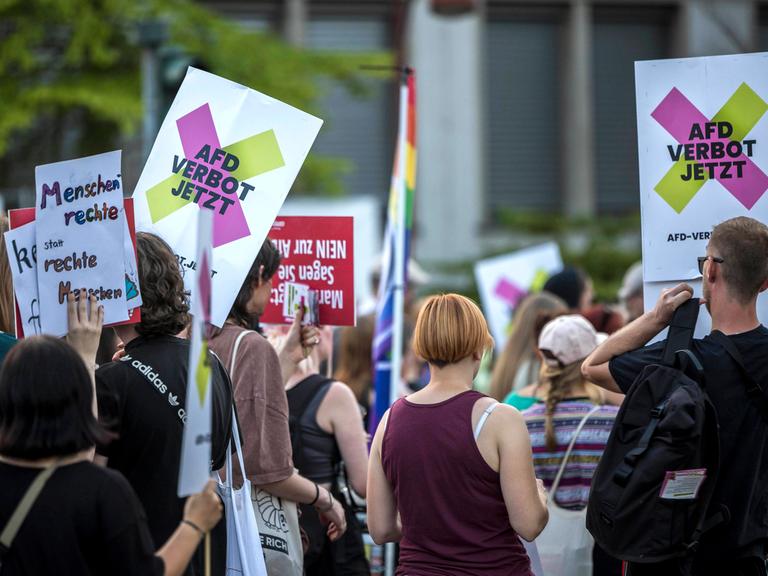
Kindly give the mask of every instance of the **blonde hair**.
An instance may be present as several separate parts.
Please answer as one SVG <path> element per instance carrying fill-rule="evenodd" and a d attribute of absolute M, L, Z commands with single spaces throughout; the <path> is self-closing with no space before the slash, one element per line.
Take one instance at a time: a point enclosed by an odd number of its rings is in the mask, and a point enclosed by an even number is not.
<path fill-rule="evenodd" d="M 431 364 L 441 367 L 458 362 L 476 353 L 481 353 L 493 347 L 493 339 L 490 335 L 486 321 L 477 305 L 466 297 L 456 294 L 444 294 L 429 297 L 419 311 L 413 338 L 413 349 L 416 354 Z"/>
<path fill-rule="evenodd" d="M 548 317 L 554 314 L 564 313 L 568 311 L 566 303 L 558 297 L 547 293 L 538 293 L 526 297 L 516 309 L 513 318 L 513 330 L 496 362 L 492 374 L 490 386 L 490 395 L 501 402 L 513 388 L 517 373 L 527 364 L 538 367 L 538 358 L 536 354 L 539 333 L 543 325 L 540 320 L 549 311 Z M 532 379 L 523 385 L 528 385 L 535 382 L 538 370 L 534 368 L 531 372 Z"/>
<path fill-rule="evenodd" d="M 593 403 L 602 405 L 604 397 L 599 388 L 590 382 L 584 381 L 581 372 L 581 361 L 575 362 L 566 366 L 562 366 L 552 360 L 547 360 L 542 365 L 540 377 L 540 384 L 548 384 L 545 403 L 546 408 L 545 429 L 545 440 L 547 449 L 554 452 L 557 448 L 557 443 L 553 419 L 558 404 L 572 393 L 577 386 L 583 383 L 587 395 Z"/>

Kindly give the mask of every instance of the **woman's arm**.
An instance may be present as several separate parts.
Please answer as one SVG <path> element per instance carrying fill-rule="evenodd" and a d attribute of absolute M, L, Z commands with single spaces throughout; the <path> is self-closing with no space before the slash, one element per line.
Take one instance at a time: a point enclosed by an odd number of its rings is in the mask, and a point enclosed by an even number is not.
<path fill-rule="evenodd" d="M 317 420 L 321 427 L 325 428 L 324 424 L 329 423 L 330 431 L 334 434 L 346 467 L 352 489 L 363 498 L 366 496 L 366 487 L 368 463 L 367 441 L 360 410 L 353 392 L 346 384 L 339 382 L 334 382 L 320 405 L 317 415 Z"/>
<path fill-rule="evenodd" d="M 548 511 L 546 506 L 547 496 L 542 482 L 535 477 L 532 453 L 529 435 L 523 416 L 510 406 L 500 405 L 494 411 L 486 426 L 490 426 L 498 447 L 500 480 L 504 499 L 508 512 L 511 525 L 518 534 L 527 541 L 533 541 L 544 528 L 548 520 Z"/>
<path fill-rule="evenodd" d="M 182 523 L 157 553 L 165 565 L 165 576 L 181 576 L 204 535 L 216 525 L 222 516 L 222 506 L 221 501 L 215 490 L 215 481 L 209 481 L 203 492 L 190 496 L 186 501 Z"/>
<path fill-rule="evenodd" d="M 276 482 L 259 486 L 259 488 L 277 497 L 300 503 L 313 505 L 324 520 L 329 523 L 328 536 L 332 541 L 341 537 L 346 529 L 346 517 L 342 506 L 327 489 L 318 486 L 313 482 L 294 472 L 291 476 L 283 480 Z"/>
<path fill-rule="evenodd" d="M 371 450 L 368 469 L 367 490 L 367 512 L 369 533 L 376 544 L 382 544 L 386 542 L 399 541 L 401 537 L 401 528 L 392 489 L 385 475 L 381 461 L 381 444 L 388 419 L 389 411 L 383 417 L 377 429 Z"/>

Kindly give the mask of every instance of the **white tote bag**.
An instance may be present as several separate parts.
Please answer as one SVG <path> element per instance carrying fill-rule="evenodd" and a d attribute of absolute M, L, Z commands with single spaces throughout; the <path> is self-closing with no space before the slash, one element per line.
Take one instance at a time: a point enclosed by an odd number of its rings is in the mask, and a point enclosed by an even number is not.
<path fill-rule="evenodd" d="M 224 501 L 227 533 L 226 576 L 267 576 L 265 562 L 256 518 L 251 502 L 252 486 L 245 473 L 239 431 L 236 417 L 233 410 L 232 436 L 226 458 L 226 479 L 222 483 L 219 479 L 220 492 Z M 232 484 L 232 464 L 231 445 L 233 441 L 236 447 L 243 483 L 241 488 L 235 489 Z"/>
<path fill-rule="evenodd" d="M 248 493 L 242 498 L 242 503 L 248 503 L 250 510 L 249 516 L 258 528 L 252 532 L 257 535 L 260 567 L 262 571 L 253 574 L 276 576 L 303 576 L 303 550 L 298 515 L 298 507 L 296 503 L 276 497 L 265 491 L 253 487 L 246 480 L 243 487 L 248 486 Z M 243 338 L 252 331 L 247 330 L 240 333 L 234 342 L 230 367 L 230 377 L 234 380 L 237 354 Z M 243 478 L 246 479 L 238 433 L 237 448 Z M 235 571 L 229 572 L 229 563 L 227 576 L 239 573 Z M 251 550 L 253 546 L 247 545 L 244 550 Z M 231 478 L 229 468 L 226 477 Z"/>
<path fill-rule="evenodd" d="M 550 491 L 548 502 L 549 520 L 547 526 L 535 540 L 544 576 L 592 576 L 592 555 L 594 540 L 586 528 L 586 507 L 582 510 L 570 510 L 559 507 L 554 498 L 570 456 L 579 435 L 589 417 L 599 410 L 601 406 L 596 406 L 585 415 L 574 432 Z"/>

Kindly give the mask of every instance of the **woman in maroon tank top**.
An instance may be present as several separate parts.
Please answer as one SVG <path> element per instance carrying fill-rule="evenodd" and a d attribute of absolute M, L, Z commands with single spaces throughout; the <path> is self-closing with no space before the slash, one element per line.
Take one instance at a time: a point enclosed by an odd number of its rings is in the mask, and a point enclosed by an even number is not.
<path fill-rule="evenodd" d="M 542 484 L 535 478 L 528 431 L 520 413 L 471 389 L 483 353 L 493 345 L 484 317 L 475 304 L 462 296 L 450 294 L 431 297 L 419 312 L 414 335 L 414 351 L 430 364 L 431 381 L 424 389 L 394 403 L 378 427 L 370 455 L 368 482 L 368 520 L 370 533 L 376 543 L 400 541 L 398 576 L 531 576 L 530 562 L 518 535 L 531 542 L 547 524 L 546 494 Z"/>

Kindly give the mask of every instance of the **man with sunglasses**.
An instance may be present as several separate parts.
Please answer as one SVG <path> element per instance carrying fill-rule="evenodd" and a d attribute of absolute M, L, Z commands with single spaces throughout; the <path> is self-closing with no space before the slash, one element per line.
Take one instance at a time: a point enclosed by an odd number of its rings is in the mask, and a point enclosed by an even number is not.
<path fill-rule="evenodd" d="M 724 511 L 728 519 L 704 535 L 694 556 L 652 565 L 630 564 L 628 575 L 765 576 L 768 547 L 768 418 L 765 397 L 747 393 L 750 386 L 736 362 L 723 346 L 710 335 L 692 342 L 693 351 L 703 363 L 708 393 L 718 413 L 720 429 L 720 469 L 711 506 Z M 703 290 L 702 300 L 711 316 L 713 329 L 725 334 L 740 354 L 747 372 L 756 383 L 768 390 L 768 331 L 757 318 L 756 301 L 759 293 L 768 288 L 768 227 L 752 218 L 736 217 L 714 227 L 705 255 L 698 258 Z M 637 375 L 646 365 L 661 362 L 664 342 L 644 346 L 668 325 L 676 308 L 692 297 L 692 288 L 686 284 L 679 285 L 662 293 L 654 308 L 610 337 L 585 360 L 581 370 L 589 380 L 609 390 L 626 393 Z"/>

